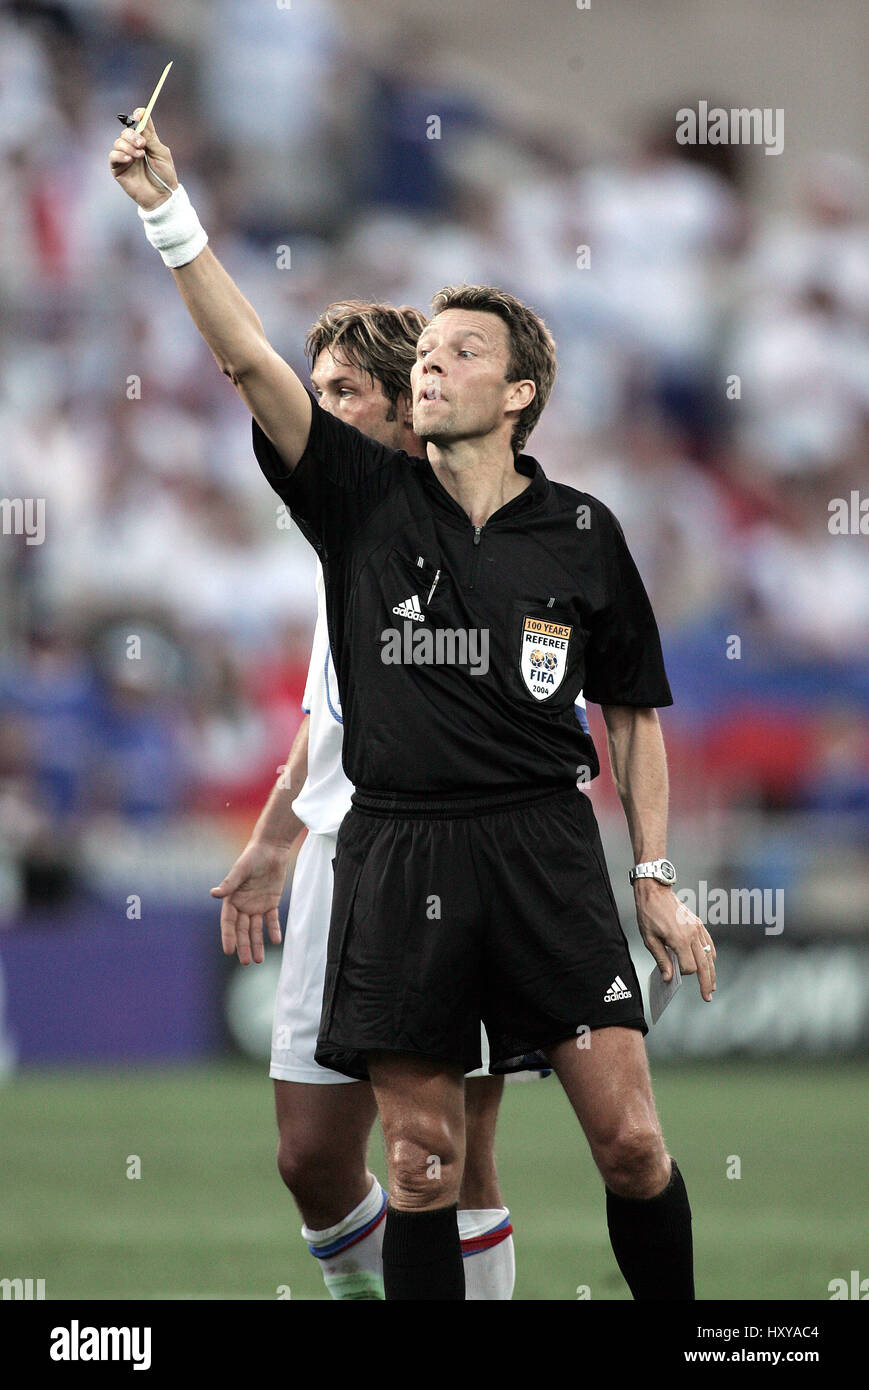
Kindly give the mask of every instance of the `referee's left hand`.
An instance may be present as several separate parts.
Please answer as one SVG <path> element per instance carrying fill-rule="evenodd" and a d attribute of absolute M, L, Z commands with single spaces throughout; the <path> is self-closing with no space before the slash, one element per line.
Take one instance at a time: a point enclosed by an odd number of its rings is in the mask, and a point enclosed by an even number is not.
<path fill-rule="evenodd" d="M 634 886 L 638 925 L 644 943 L 660 968 L 665 983 L 671 978 L 674 969 L 666 948 L 675 951 L 682 975 L 697 974 L 702 998 L 709 1003 L 716 988 L 715 947 L 706 927 L 676 896 L 672 889 L 653 880 L 638 880 Z"/>

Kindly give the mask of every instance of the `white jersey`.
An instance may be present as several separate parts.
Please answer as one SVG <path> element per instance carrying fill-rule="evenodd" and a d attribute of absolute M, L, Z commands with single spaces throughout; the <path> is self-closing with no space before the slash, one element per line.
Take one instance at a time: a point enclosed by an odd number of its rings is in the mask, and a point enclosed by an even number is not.
<path fill-rule="evenodd" d="M 312 833 L 335 835 L 349 808 L 353 788 L 344 773 L 342 765 L 343 723 L 336 675 L 329 644 L 322 568 L 318 560 L 316 573 L 317 615 L 311 657 L 303 700 L 303 710 L 310 715 L 306 782 L 292 806 L 295 813 Z"/>

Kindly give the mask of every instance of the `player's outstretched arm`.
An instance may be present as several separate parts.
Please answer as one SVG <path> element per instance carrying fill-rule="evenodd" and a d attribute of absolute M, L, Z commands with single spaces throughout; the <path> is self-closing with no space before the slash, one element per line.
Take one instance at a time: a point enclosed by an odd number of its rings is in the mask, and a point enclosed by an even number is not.
<path fill-rule="evenodd" d="M 291 845 L 306 827 L 293 810 L 293 803 L 301 792 L 307 777 L 307 767 L 310 715 L 306 714 L 302 720 L 284 766 L 278 769 L 278 779 L 273 788 L 251 836 L 252 841 L 262 841 L 279 845 Z"/>
<path fill-rule="evenodd" d="M 211 889 L 211 896 L 221 900 L 220 930 L 224 954 L 230 955 L 237 951 L 240 964 L 261 963 L 264 958 L 264 929 L 273 945 L 280 945 L 281 935 L 278 911 L 291 856 L 291 846 L 305 827 L 291 808 L 306 779 L 309 717 L 305 716 L 297 734 L 288 758 L 261 814 L 248 844 L 220 884 Z"/>
<path fill-rule="evenodd" d="M 259 317 L 205 242 L 205 237 L 176 172 L 169 147 L 161 143 L 150 117 L 141 135 L 131 128 L 125 129 L 115 142 L 109 157 L 112 175 L 138 207 L 149 236 L 169 266 L 192 318 L 224 374 L 228 376 L 290 470 L 303 454 L 310 430 L 311 398 L 292 369 L 269 344 Z M 152 171 L 167 187 L 155 182 L 145 163 L 146 154 Z M 145 114 L 141 108 L 134 115 Z"/>
<path fill-rule="evenodd" d="M 607 728 L 608 749 L 614 781 L 625 811 L 636 864 L 665 857 L 668 804 L 668 782 L 665 747 L 656 708 L 603 705 L 602 710 Z M 640 935 L 659 967 L 665 981 L 670 979 L 673 968 L 666 948 L 675 951 L 682 974 L 697 974 L 702 997 L 710 1003 L 715 986 L 715 949 L 705 925 L 679 901 L 672 889 L 651 879 L 639 879 L 633 884 Z"/>

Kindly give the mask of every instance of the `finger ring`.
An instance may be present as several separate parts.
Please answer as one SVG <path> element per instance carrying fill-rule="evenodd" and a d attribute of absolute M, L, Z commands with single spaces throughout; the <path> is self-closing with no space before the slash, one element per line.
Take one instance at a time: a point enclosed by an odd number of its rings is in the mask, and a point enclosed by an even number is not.
<path fill-rule="evenodd" d="M 704 952 L 708 953 L 712 951 L 712 946 L 710 945 L 704 945 L 702 948 Z"/>

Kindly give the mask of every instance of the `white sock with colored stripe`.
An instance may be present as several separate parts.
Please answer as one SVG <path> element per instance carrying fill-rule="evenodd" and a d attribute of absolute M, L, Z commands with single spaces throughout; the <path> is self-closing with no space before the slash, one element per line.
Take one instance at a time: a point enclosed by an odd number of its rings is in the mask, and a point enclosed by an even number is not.
<path fill-rule="evenodd" d="M 459 1210 L 458 1220 L 465 1274 L 466 1300 L 512 1300 L 515 1281 L 515 1257 L 509 1209 L 503 1208 L 491 1209 Z"/>
<path fill-rule="evenodd" d="M 326 1286 L 334 1300 L 384 1300 L 384 1291 L 381 1256 L 387 1203 L 387 1195 L 375 1177 L 367 1197 L 339 1223 L 322 1231 L 315 1231 L 303 1225 L 302 1234 L 311 1252 L 319 1261 Z"/>

